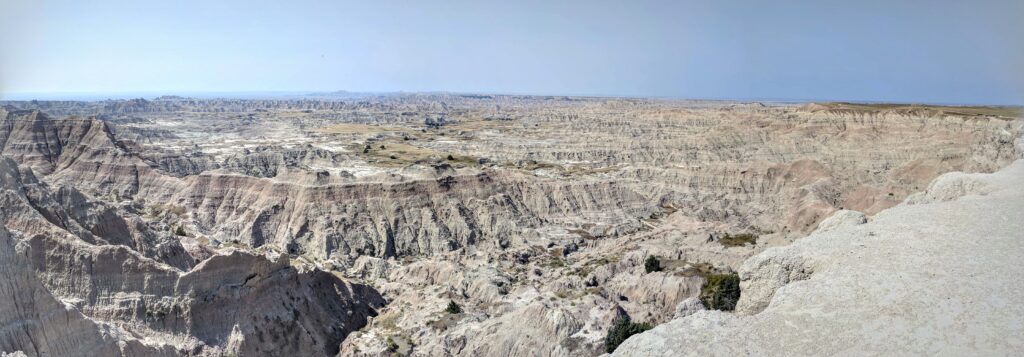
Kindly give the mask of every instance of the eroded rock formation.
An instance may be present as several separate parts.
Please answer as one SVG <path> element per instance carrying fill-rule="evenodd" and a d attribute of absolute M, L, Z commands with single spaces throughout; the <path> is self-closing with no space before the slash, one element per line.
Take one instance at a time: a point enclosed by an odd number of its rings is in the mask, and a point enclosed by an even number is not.
<path fill-rule="evenodd" d="M 160 226 L 135 215 L 132 207 L 117 207 L 91 199 L 69 186 L 54 189 L 37 179 L 32 170 L 7 157 L 0 159 L 0 199 L 4 208 L 0 217 L 0 265 L 5 280 L 0 293 L 6 302 L 0 306 L 0 347 L 4 351 L 21 351 L 27 355 L 98 356 L 179 355 L 216 355 L 222 353 L 328 355 L 336 353 L 345 336 L 363 326 L 385 302 L 373 288 L 344 281 L 330 273 L 315 268 L 292 265 L 288 255 L 263 256 L 232 249 L 216 251 L 204 246 L 186 249 L 176 236 L 155 229 Z"/>
<path fill-rule="evenodd" d="M 741 315 L 708 310 L 675 320 L 629 339 L 615 351 L 616 356 L 853 355 L 923 354 L 932 355 L 1019 355 L 1024 347 L 1018 338 L 1024 331 L 1020 322 L 1024 314 L 1024 287 L 1017 283 L 1024 249 L 1024 166 L 1024 159 L 994 174 L 947 174 L 935 180 L 926 193 L 916 198 L 933 197 L 942 199 L 909 199 L 902 205 L 881 212 L 866 223 L 852 221 L 816 232 L 788 246 L 766 250 L 745 262 L 740 270 L 742 279 Z"/>
<path fill-rule="evenodd" d="M 92 354 L 245 355 L 526 355 L 589 356 L 603 352 L 606 330 L 620 317 L 653 323 L 707 315 L 695 299 L 709 273 L 758 271 L 758 284 L 745 279 L 739 313 L 752 314 L 767 308 L 778 287 L 815 276 L 821 266 L 801 255 L 755 255 L 785 245 L 814 230 L 839 232 L 903 201 L 925 204 L 980 190 L 970 180 L 944 175 L 942 184 L 927 184 L 947 171 L 991 172 L 1012 162 L 1022 152 L 1020 112 L 1011 108 L 902 106 L 835 104 L 790 105 L 599 98 L 416 94 L 285 100 L 210 100 L 170 97 L 147 100 L 88 102 L 7 102 L 0 110 L 0 182 L 2 186 L 0 221 L 9 233 L 9 253 L 19 257 L 4 267 L 20 274 L 12 295 L 29 288 L 43 303 L 3 310 L 4 350 L 21 350 L 29 355 L 68 350 L 74 341 L 86 341 Z M 52 316 L 79 324 L 81 336 L 54 332 Z M 660 257 L 660 270 L 647 272 L 643 261 L 650 256 Z M 459 314 L 444 311 L 450 301 L 463 307 Z"/>

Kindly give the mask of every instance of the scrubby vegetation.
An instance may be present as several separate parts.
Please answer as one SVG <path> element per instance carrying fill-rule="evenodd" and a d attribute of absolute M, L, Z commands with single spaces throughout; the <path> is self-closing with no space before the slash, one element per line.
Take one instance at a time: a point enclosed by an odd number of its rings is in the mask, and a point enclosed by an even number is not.
<path fill-rule="evenodd" d="M 725 272 L 724 270 L 717 268 L 712 264 L 700 262 L 694 263 L 690 263 L 685 261 L 681 261 L 681 262 L 675 264 L 685 268 L 676 270 L 675 274 L 678 275 L 691 277 L 694 276 L 699 276 L 706 279 L 709 275 Z"/>
<path fill-rule="evenodd" d="M 449 313 L 450 314 L 458 314 L 463 312 L 463 310 L 460 305 L 453 301 L 450 301 L 445 311 Z"/>
<path fill-rule="evenodd" d="M 740 279 L 737 273 L 731 273 L 727 274 L 714 274 L 707 276 L 707 280 L 702 287 L 700 298 L 703 303 L 707 308 L 712 309 L 730 311 L 734 310 L 739 299 L 741 293 L 739 285 Z"/>
<path fill-rule="evenodd" d="M 647 257 L 644 264 L 646 273 L 657 272 L 662 270 L 661 262 L 657 256 L 652 255 Z"/>
<path fill-rule="evenodd" d="M 735 235 L 731 235 L 726 232 L 725 236 L 719 239 L 719 242 L 723 245 L 731 247 L 736 246 L 743 246 L 747 244 L 755 244 L 758 237 L 757 235 L 750 233 L 742 233 Z"/>
<path fill-rule="evenodd" d="M 616 320 L 616 321 L 608 332 L 605 341 L 605 349 L 607 353 L 611 353 L 624 341 L 631 336 L 651 329 L 653 326 L 648 323 L 633 323 L 628 316 Z"/>

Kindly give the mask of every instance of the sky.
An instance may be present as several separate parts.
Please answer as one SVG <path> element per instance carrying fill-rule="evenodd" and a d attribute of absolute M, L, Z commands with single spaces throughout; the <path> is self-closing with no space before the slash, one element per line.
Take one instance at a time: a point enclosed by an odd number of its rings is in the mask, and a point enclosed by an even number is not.
<path fill-rule="evenodd" d="M 1024 104 L 1024 0 L 758 1 L 602 1 L 486 1 L 301 1 L 112 1 L 0 0 L 0 99 L 64 94 L 236 92 L 309 92 L 342 90 L 366 92 L 422 91 L 667 97 L 701 99 L 824 100 L 914 102 L 954 104 Z"/>

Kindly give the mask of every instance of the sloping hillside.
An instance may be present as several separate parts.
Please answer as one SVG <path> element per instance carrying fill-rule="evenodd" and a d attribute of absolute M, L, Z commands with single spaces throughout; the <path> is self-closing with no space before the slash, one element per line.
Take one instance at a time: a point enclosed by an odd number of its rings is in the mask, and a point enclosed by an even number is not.
<path fill-rule="evenodd" d="M 949 173 L 936 179 L 925 192 L 909 197 L 903 204 L 882 212 L 863 225 L 854 220 L 834 222 L 792 245 L 768 250 L 746 261 L 740 271 L 743 291 L 738 314 L 704 311 L 669 322 L 626 341 L 616 351 L 616 355 L 628 356 L 729 355 L 787 355 L 1022 355 L 1024 344 L 1024 284 L 1020 284 L 1024 255 L 1024 159 L 994 174 Z"/>

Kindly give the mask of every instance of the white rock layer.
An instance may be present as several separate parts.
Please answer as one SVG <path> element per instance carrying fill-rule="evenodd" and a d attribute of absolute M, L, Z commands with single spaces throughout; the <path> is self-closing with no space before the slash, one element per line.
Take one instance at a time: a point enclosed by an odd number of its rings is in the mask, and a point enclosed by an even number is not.
<path fill-rule="evenodd" d="M 906 204 L 883 211 L 866 224 L 841 226 L 815 233 L 787 247 L 767 250 L 747 261 L 741 271 L 744 289 L 742 303 L 749 307 L 768 303 L 762 312 L 749 316 L 707 310 L 670 322 L 627 340 L 614 353 L 621 356 L 738 355 L 770 356 L 847 355 L 956 355 L 961 356 L 1024 355 L 1024 286 L 1019 280 L 1024 268 L 1024 166 L 1024 159 L 996 173 L 985 175 L 948 174 L 936 180 L 914 205 Z M 781 280 L 790 281 L 772 294 L 765 294 L 757 289 L 770 290 Z"/>

